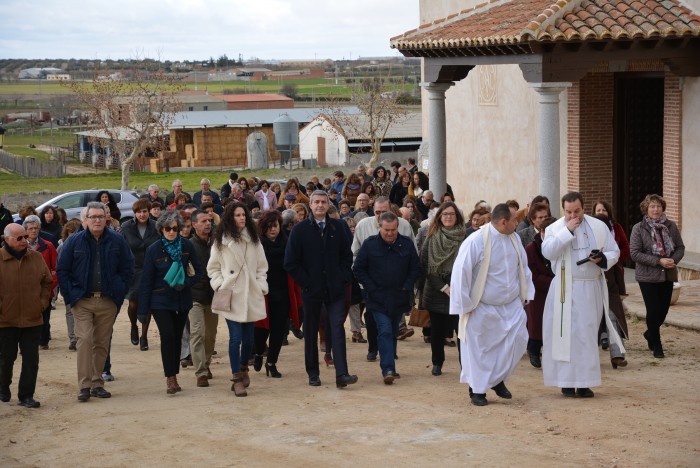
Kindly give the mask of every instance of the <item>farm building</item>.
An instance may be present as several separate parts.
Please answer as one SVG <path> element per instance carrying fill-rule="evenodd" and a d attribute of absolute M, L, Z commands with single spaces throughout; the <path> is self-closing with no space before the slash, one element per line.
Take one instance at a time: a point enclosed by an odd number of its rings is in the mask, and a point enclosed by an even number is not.
<path fill-rule="evenodd" d="M 371 145 L 367 137 L 369 130 L 368 116 L 361 114 L 350 115 L 341 117 L 342 125 L 337 120 L 329 119 L 325 114 L 321 114 L 301 129 L 299 135 L 299 153 L 302 160 L 315 160 L 317 165 L 323 167 L 329 165 L 345 165 L 351 163 L 351 158 L 354 154 L 358 160 L 368 160 L 371 156 Z M 382 143 L 382 157 L 393 160 L 398 159 L 402 160 L 411 157 L 415 158 L 422 141 L 422 120 L 421 113 L 408 113 L 406 117 L 390 126 Z"/>
<path fill-rule="evenodd" d="M 267 93 L 256 93 L 252 94 L 216 94 L 212 95 L 226 103 L 225 109 L 230 110 L 244 110 L 267 109 L 292 109 L 294 106 L 294 101 L 293 99 L 283 95 Z"/>
<path fill-rule="evenodd" d="M 170 127 L 170 143 L 172 156 L 170 166 L 191 167 L 249 167 L 249 157 L 250 145 L 260 145 L 264 143 L 269 164 L 281 159 L 274 145 L 273 122 L 282 115 L 286 115 L 298 122 L 300 127 L 310 122 L 323 111 L 319 108 L 298 108 L 296 109 L 276 109 L 198 112 L 183 112 L 176 114 L 173 122 Z M 358 108 L 348 108 L 350 113 L 359 113 Z M 255 138 L 254 143 L 250 138 Z"/>

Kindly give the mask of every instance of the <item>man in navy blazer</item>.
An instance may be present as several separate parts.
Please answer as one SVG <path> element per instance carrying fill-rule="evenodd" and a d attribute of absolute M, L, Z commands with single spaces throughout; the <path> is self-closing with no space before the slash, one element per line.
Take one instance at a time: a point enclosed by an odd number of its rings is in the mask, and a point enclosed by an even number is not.
<path fill-rule="evenodd" d="M 397 376 L 395 365 L 395 343 L 398 336 L 399 324 L 402 316 L 413 307 L 413 289 L 420 272 L 420 262 L 412 239 L 398 233 L 399 220 L 392 212 L 386 211 L 379 218 L 379 234 L 367 238 L 359 249 L 354 265 L 353 270 L 358 281 L 363 287 L 366 294 L 367 309 L 372 315 L 377 325 L 377 339 L 380 358 L 380 365 L 385 385 L 391 385 Z"/>
<path fill-rule="evenodd" d="M 305 363 L 310 386 L 320 386 L 318 351 L 317 338 L 322 306 L 325 305 L 331 327 L 325 334 L 331 336 L 333 357 L 336 371 L 336 387 L 341 388 L 357 382 L 357 376 L 348 374 L 344 323 L 345 299 L 346 285 L 352 281 L 352 268 L 351 235 L 346 223 L 332 218 L 327 215 L 330 203 L 328 194 L 320 189 L 312 193 L 310 200 L 311 215 L 292 229 L 287 243 L 284 262 L 284 268 L 300 286 L 304 308 Z"/>

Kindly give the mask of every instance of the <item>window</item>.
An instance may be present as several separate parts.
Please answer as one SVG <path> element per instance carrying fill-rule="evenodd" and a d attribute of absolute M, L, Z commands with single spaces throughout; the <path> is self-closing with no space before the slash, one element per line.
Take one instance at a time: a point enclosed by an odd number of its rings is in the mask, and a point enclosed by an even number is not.
<path fill-rule="evenodd" d="M 204 105 L 206 106 L 203 106 L 203 110 L 206 111 L 208 111 L 208 106 Z"/>
<path fill-rule="evenodd" d="M 194 109 L 194 107 L 193 106 L 189 106 L 188 109 L 188 111 L 193 111 Z"/>
<path fill-rule="evenodd" d="M 77 193 L 79 194 L 71 194 L 64 197 L 56 201 L 55 206 L 62 208 L 65 210 L 73 208 L 79 208 L 83 206 L 82 201 L 83 194 Z"/>

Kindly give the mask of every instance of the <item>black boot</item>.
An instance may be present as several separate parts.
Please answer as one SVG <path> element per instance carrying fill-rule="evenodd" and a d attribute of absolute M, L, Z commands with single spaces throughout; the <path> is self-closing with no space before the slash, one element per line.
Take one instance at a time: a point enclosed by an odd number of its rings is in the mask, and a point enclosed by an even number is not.
<path fill-rule="evenodd" d="M 254 357 L 254 360 L 253 367 L 256 372 L 258 372 L 262 369 L 263 361 L 263 356 L 261 355 L 257 355 L 257 353 Z"/>

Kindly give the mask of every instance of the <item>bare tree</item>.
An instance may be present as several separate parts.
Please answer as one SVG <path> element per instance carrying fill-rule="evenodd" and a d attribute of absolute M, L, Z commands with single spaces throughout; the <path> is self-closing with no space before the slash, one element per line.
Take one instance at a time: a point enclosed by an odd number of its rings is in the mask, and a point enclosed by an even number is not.
<path fill-rule="evenodd" d="M 374 167 L 379 160 L 381 153 L 381 146 L 391 126 L 401 122 L 406 118 L 407 112 L 397 100 L 397 93 L 387 90 L 381 78 L 365 78 L 358 84 L 356 83 L 353 89 L 350 105 L 356 106 L 361 111 L 360 115 L 348 112 L 347 101 L 343 102 L 336 100 L 324 109 L 324 113 L 333 124 L 341 128 L 349 139 L 357 139 L 369 143 L 372 156 L 368 163 L 368 167 Z"/>
<path fill-rule="evenodd" d="M 168 150 L 165 137 L 180 105 L 176 95 L 183 87 L 171 77 L 160 70 L 149 71 L 135 65 L 130 80 L 117 75 L 101 76 L 96 72 L 92 80 L 83 82 L 71 81 L 62 83 L 70 88 L 86 110 L 91 113 L 95 125 L 96 135 L 92 140 L 111 147 L 113 153 L 118 159 L 122 173 L 121 190 L 128 190 L 131 167 L 136 157 L 148 151 Z"/>

